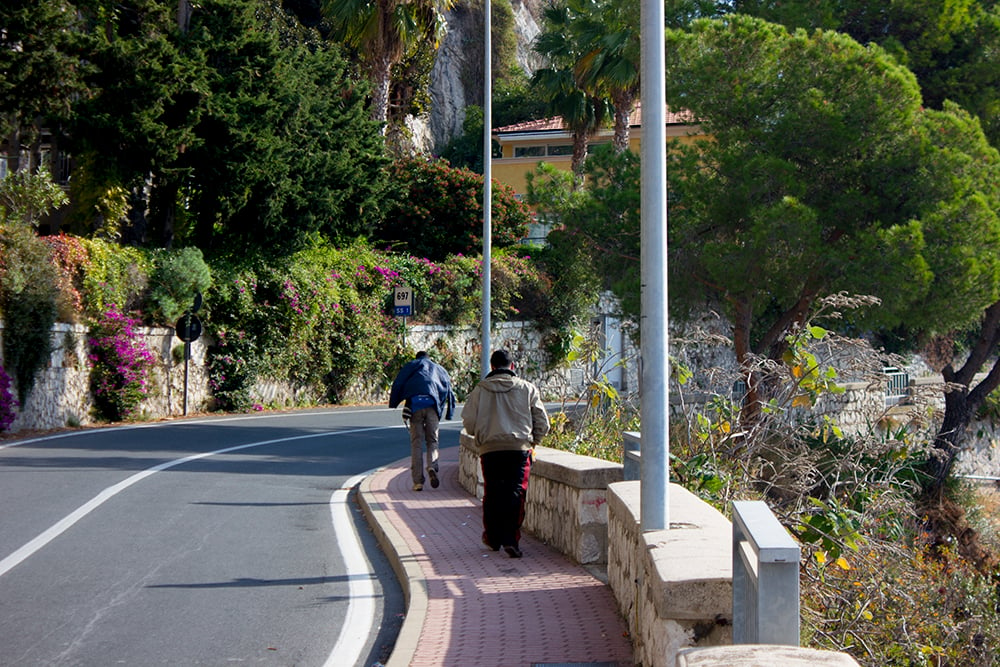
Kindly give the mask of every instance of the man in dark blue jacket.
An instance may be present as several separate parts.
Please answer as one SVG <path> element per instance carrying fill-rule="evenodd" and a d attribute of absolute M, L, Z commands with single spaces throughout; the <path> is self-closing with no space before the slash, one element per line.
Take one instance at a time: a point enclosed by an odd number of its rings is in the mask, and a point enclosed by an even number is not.
<path fill-rule="evenodd" d="M 411 447 L 411 473 L 414 491 L 423 490 L 424 476 L 424 443 L 426 443 L 426 467 L 432 488 L 439 487 L 438 466 L 439 421 L 443 417 L 451 421 L 455 405 L 455 399 L 449 374 L 443 367 L 431 360 L 425 351 L 419 351 L 414 360 L 404 365 L 393 382 L 389 399 L 389 408 L 395 408 L 403 401 L 405 411 L 410 411 L 409 428 Z"/>

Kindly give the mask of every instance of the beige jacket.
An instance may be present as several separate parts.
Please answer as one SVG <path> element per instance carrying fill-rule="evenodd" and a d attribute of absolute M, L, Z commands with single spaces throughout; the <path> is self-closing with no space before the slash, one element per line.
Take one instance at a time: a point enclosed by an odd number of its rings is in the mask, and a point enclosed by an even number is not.
<path fill-rule="evenodd" d="M 512 370 L 498 369 L 492 372 L 477 385 L 466 399 L 461 416 L 466 432 L 475 437 L 480 453 L 505 450 L 527 450 L 538 444 L 549 430 L 549 419 L 538 390 L 533 384 L 516 376 Z"/>

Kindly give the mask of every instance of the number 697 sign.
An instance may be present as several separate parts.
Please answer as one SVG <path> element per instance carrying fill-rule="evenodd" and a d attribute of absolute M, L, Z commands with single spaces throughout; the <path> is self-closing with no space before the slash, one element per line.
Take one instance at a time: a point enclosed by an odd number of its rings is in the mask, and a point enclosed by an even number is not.
<path fill-rule="evenodd" d="M 408 285 L 400 285 L 395 288 L 394 295 L 394 315 L 405 317 L 412 315 L 412 291 Z"/>

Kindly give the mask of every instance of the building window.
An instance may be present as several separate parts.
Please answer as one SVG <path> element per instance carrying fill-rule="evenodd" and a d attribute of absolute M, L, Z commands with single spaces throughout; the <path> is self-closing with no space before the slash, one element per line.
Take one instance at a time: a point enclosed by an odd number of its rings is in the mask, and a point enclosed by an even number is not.
<path fill-rule="evenodd" d="M 573 151 L 573 146 L 570 144 L 563 144 L 561 145 L 549 145 L 547 148 L 549 156 L 565 156 L 572 155 Z"/>
<path fill-rule="evenodd" d="M 545 146 L 523 146 L 514 148 L 514 157 L 541 157 L 545 156 Z"/>

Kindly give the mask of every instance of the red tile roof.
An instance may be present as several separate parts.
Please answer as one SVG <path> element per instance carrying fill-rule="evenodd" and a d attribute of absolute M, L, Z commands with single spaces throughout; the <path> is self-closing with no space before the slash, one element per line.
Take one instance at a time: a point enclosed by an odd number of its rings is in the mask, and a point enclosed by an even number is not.
<path fill-rule="evenodd" d="M 561 116 L 555 116 L 550 118 L 521 122 L 494 129 L 495 134 L 506 133 L 558 131 L 567 129 Z M 688 124 L 694 122 L 694 117 L 689 111 L 685 110 L 674 112 L 667 107 L 665 117 L 666 124 Z M 637 103 L 630 116 L 630 127 L 640 127 L 642 119 L 641 104 Z"/>

